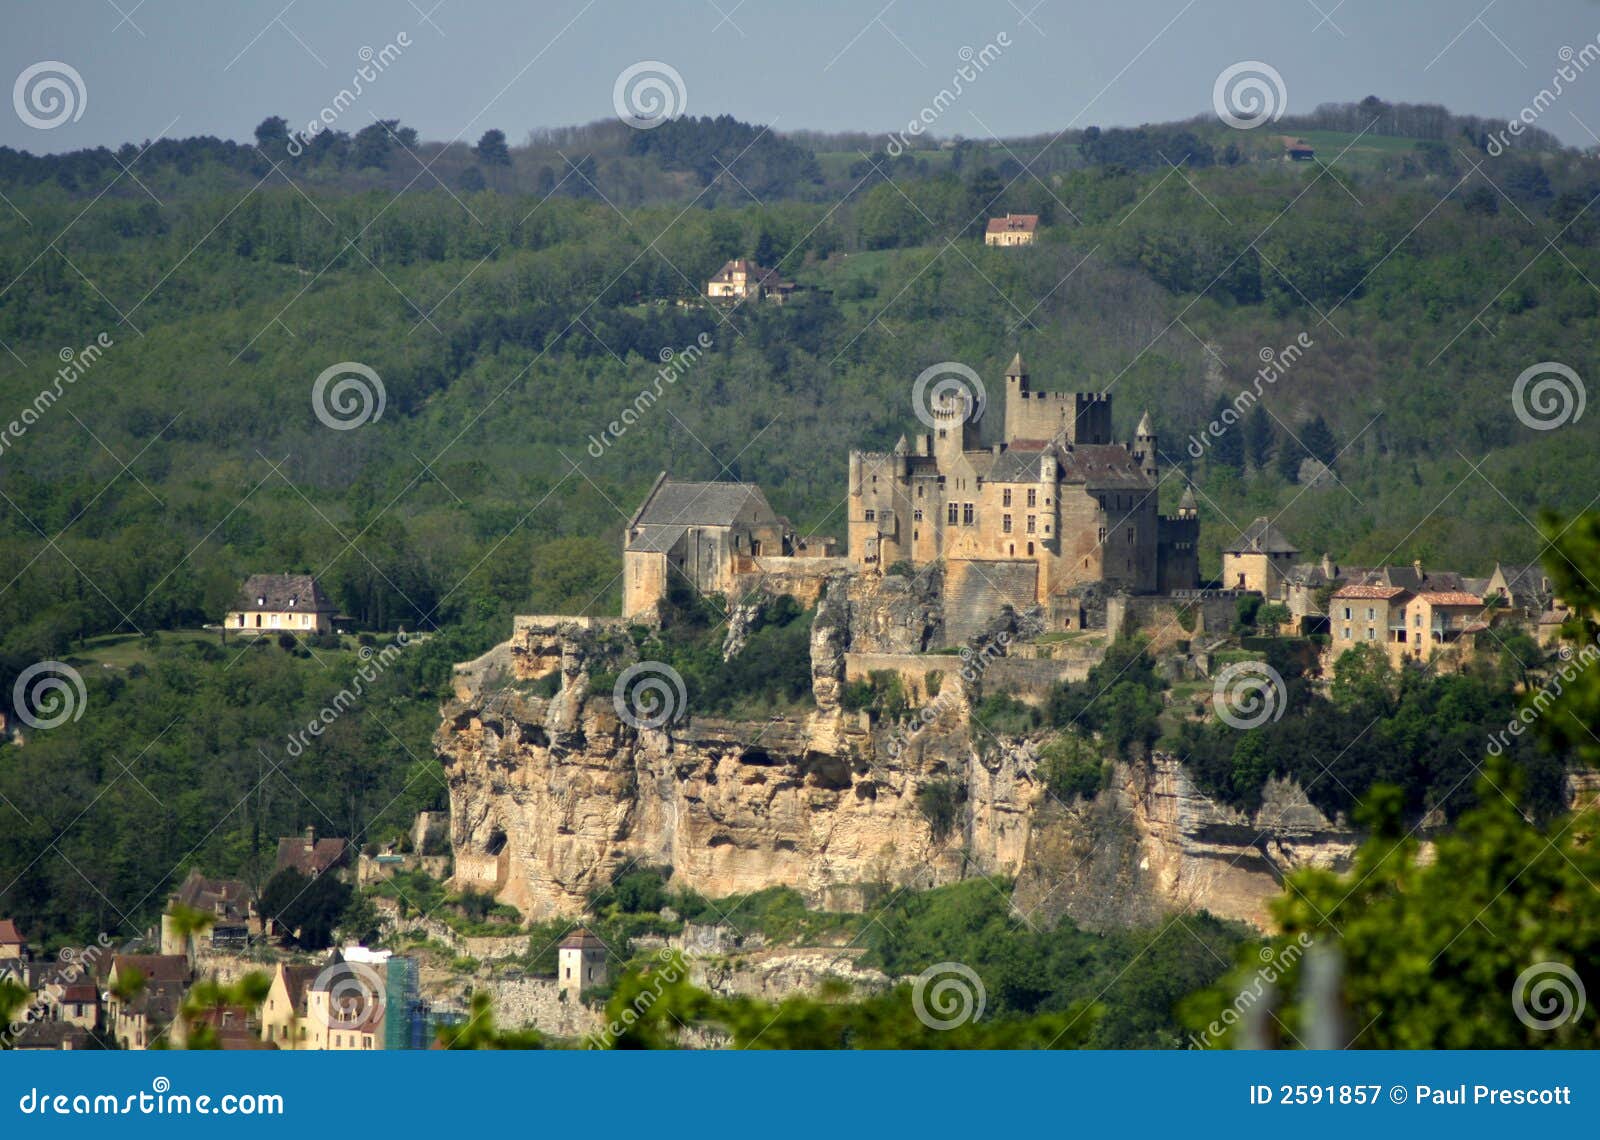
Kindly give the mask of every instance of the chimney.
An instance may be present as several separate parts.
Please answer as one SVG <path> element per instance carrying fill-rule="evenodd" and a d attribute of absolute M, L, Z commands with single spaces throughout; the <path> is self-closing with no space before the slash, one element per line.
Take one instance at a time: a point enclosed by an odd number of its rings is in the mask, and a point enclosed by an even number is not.
<path fill-rule="evenodd" d="M 1321 556 L 1321 565 L 1324 576 L 1329 579 L 1337 578 L 1338 574 L 1337 566 L 1333 562 L 1329 553 L 1325 552 Z"/>
<path fill-rule="evenodd" d="M 315 830 L 314 826 L 309 826 L 305 829 L 304 850 L 308 855 L 315 850 Z"/>
<path fill-rule="evenodd" d="M 1424 577 L 1422 564 L 1419 558 L 1418 560 L 1413 560 L 1412 567 L 1420 585 Z"/>

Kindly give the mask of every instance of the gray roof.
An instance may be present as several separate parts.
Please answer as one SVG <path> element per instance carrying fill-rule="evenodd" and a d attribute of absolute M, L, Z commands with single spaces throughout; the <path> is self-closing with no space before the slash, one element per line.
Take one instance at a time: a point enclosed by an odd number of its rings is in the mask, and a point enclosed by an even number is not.
<path fill-rule="evenodd" d="M 293 609 L 314 612 L 334 612 L 337 608 L 322 590 L 312 574 L 256 574 L 249 577 L 241 588 L 238 608 L 248 610 L 258 609 L 277 610 Z"/>
<path fill-rule="evenodd" d="M 685 532 L 686 527 L 682 525 L 649 525 L 638 528 L 638 532 L 628 541 L 627 550 L 635 552 L 666 553 L 672 549 Z"/>
<path fill-rule="evenodd" d="M 1060 483 L 1082 484 L 1091 489 L 1148 489 L 1154 486 L 1126 448 L 1120 445 L 1077 445 L 1065 451 L 1050 443 L 1022 442 L 1009 445 L 993 458 L 985 472 L 982 462 L 990 453 L 969 453 L 969 458 L 987 481 L 1001 483 L 1037 483 L 1039 479 L 1040 458 L 1048 454 L 1056 457 Z"/>
<path fill-rule="evenodd" d="M 730 526 L 753 500 L 758 514 L 777 521 L 759 486 L 749 483 L 721 482 L 679 482 L 667 479 L 663 473 L 630 524 L 629 528 L 656 525 Z"/>
<path fill-rule="evenodd" d="M 1244 530 L 1234 542 L 1224 549 L 1224 553 L 1236 554 L 1255 553 L 1284 554 L 1298 554 L 1300 549 L 1291 542 L 1265 517 L 1258 517 Z"/>

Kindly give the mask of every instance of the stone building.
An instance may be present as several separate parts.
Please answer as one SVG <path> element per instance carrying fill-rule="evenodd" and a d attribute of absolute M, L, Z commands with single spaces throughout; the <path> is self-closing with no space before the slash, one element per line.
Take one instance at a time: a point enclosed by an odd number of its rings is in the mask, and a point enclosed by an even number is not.
<path fill-rule="evenodd" d="M 257 634 L 288 632 L 299 634 L 327 633 L 332 631 L 336 607 L 324 592 L 314 576 L 307 574 L 257 574 L 249 577 L 244 584 L 234 609 L 225 616 L 225 628 L 230 631 Z"/>
<path fill-rule="evenodd" d="M 986 226 L 985 245 L 992 247 L 1011 247 L 1029 245 L 1035 243 L 1039 220 L 1039 214 L 1014 214 L 1008 213 L 1003 217 L 989 219 Z"/>
<path fill-rule="evenodd" d="M 1105 393 L 1035 392 L 1019 353 L 1006 372 L 1003 440 L 985 448 L 979 441 L 983 410 L 967 397 L 954 394 L 932 408 L 934 430 L 908 443 L 904 436 L 890 453 L 852 451 L 849 466 L 849 558 L 861 569 L 882 571 L 902 561 L 916 568 L 944 559 L 948 576 L 947 609 L 1044 606 L 1052 628 L 1079 628 L 1085 620 L 1078 596 L 1084 588 L 1141 593 L 1193 589 L 1199 584 L 1195 545 L 1198 525 L 1191 495 L 1175 517 L 1161 517 L 1156 506 L 1160 471 L 1156 433 L 1146 413 L 1131 444 L 1112 442 L 1112 399 Z"/>
<path fill-rule="evenodd" d="M 1392 666 L 1399 667 L 1409 661 L 1427 663 L 1438 653 L 1459 662 L 1472 655 L 1476 634 L 1488 629 L 1484 602 L 1479 596 L 1461 590 L 1427 589 L 1412 590 L 1396 585 L 1361 583 L 1342 586 L 1331 594 L 1329 620 L 1332 659 L 1360 644 L 1381 648 Z"/>
<path fill-rule="evenodd" d="M 1266 517 L 1258 517 L 1222 552 L 1221 581 L 1225 589 L 1256 591 L 1271 599 L 1280 600 L 1286 596 L 1286 584 L 1300 551 Z"/>
<path fill-rule="evenodd" d="M 560 992 L 575 1001 L 584 990 L 605 984 L 608 978 L 607 961 L 607 948 L 602 940 L 584 928 L 579 928 L 566 935 L 558 949 L 558 983 Z"/>
<path fill-rule="evenodd" d="M 791 536 L 788 521 L 775 513 L 758 486 L 746 483 L 673 481 L 663 471 L 627 525 L 624 555 L 623 617 L 634 618 L 649 616 L 675 583 L 686 584 L 701 593 L 727 593 L 735 588 L 735 556 L 783 555 L 791 552 Z"/>

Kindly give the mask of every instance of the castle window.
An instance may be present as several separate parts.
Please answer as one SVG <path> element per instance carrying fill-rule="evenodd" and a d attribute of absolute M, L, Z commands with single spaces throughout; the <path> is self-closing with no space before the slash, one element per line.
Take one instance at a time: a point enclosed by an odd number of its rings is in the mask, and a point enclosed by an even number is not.
<path fill-rule="evenodd" d="M 1036 533 L 1036 516 L 1030 515 L 1026 519 L 1026 532 L 1030 534 Z"/>
<path fill-rule="evenodd" d="M 920 539 L 920 531 L 914 529 L 913 536 L 914 542 Z"/>
<path fill-rule="evenodd" d="M 1343 640 L 1351 640 L 1351 628 L 1347 626 L 1343 628 L 1342 635 Z"/>
<path fill-rule="evenodd" d="M 1012 517 L 1009 513 L 1002 516 L 1002 532 L 1008 534 L 1012 532 Z"/>
<path fill-rule="evenodd" d="M 916 491 L 917 497 L 923 497 L 923 488 L 921 484 L 918 484 Z"/>
<path fill-rule="evenodd" d="M 870 522 L 875 521 L 876 513 L 874 509 L 867 509 L 864 513 L 864 520 Z"/>
<path fill-rule="evenodd" d="M 1012 490 L 1009 488 L 1005 488 L 1002 493 L 1002 506 L 1009 507 L 1012 505 Z"/>
<path fill-rule="evenodd" d="M 952 502 L 948 504 L 947 513 L 947 520 L 950 525 L 955 525 L 958 521 L 958 504 Z"/>
<path fill-rule="evenodd" d="M 923 521 L 923 513 L 922 509 L 918 508 L 913 510 L 913 519 L 917 522 Z"/>
<path fill-rule="evenodd" d="M 1352 610 L 1349 606 L 1343 608 L 1343 618 L 1347 621 L 1351 620 L 1352 616 Z M 1346 635 L 1348 638 L 1348 633 Z"/>
<path fill-rule="evenodd" d="M 1097 496 L 1098 500 L 1099 509 L 1103 511 L 1106 509 L 1107 503 L 1105 494 Z"/>
<path fill-rule="evenodd" d="M 1128 530 L 1128 543 L 1131 545 L 1136 543 L 1136 527 L 1130 526 Z"/>
<path fill-rule="evenodd" d="M 1051 532 L 1050 527 L 1050 523 L 1046 522 L 1043 528 L 1043 533 L 1048 536 Z"/>
<path fill-rule="evenodd" d="M 1031 556 L 1035 553 L 1034 546 L 1034 542 L 1028 542 L 1026 550 L 1028 555 Z"/>
<path fill-rule="evenodd" d="M 1374 641 L 1376 637 L 1376 630 L 1370 627 L 1366 631 L 1368 641 Z"/>
<path fill-rule="evenodd" d="M 1029 488 L 1027 492 L 1027 506 L 1032 508 L 1037 506 L 1037 489 Z"/>
<path fill-rule="evenodd" d="M 973 525 L 974 519 L 974 506 L 971 502 L 962 504 L 962 519 L 963 525 L 969 526 Z"/>
<path fill-rule="evenodd" d="M 938 436 L 941 440 L 947 437 L 947 429 L 942 428 L 938 430 Z"/>
<path fill-rule="evenodd" d="M 1102 545 L 1105 543 L 1107 534 L 1106 528 L 1102 526 L 1098 528 L 1098 543 Z"/>

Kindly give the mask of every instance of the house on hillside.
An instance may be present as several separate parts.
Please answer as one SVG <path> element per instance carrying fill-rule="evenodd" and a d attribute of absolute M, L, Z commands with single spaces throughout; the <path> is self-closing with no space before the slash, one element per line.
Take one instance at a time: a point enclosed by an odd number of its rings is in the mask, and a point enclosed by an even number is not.
<path fill-rule="evenodd" d="M 1311 143 L 1302 138 L 1283 136 L 1284 160 L 1292 162 L 1308 162 L 1315 160 L 1315 150 Z"/>
<path fill-rule="evenodd" d="M 28 960 L 31 956 L 28 943 L 12 919 L 0 919 L 0 960 Z"/>
<path fill-rule="evenodd" d="M 324 592 L 314 576 L 307 574 L 259 574 L 248 577 L 233 608 L 226 616 L 225 627 L 228 631 L 253 634 L 288 632 L 298 634 L 318 634 L 332 632 L 336 607 Z"/>
<path fill-rule="evenodd" d="M 261 1039 L 283 1049 L 302 1048 L 307 1037 L 308 994 L 322 969 L 313 965 L 295 965 L 278 962 L 271 986 L 259 1012 L 259 1030 Z"/>
<path fill-rule="evenodd" d="M 1412 588 L 1369 581 L 1341 586 L 1330 598 L 1329 627 L 1332 659 L 1358 644 L 1379 647 L 1395 668 L 1408 662 L 1427 663 L 1438 653 L 1459 663 L 1474 653 L 1475 635 L 1488 629 L 1488 612 L 1481 597 L 1458 588 L 1445 588 L 1432 583 Z M 1404 568 L 1394 568 L 1402 578 L 1408 574 Z M 1433 576 L 1436 582 L 1451 572 Z"/>
<path fill-rule="evenodd" d="M 714 300 L 770 300 L 782 304 L 795 290 L 795 284 L 782 278 L 776 270 L 763 267 L 749 259 L 740 258 L 727 261 L 708 283 L 706 290 L 707 297 Z"/>
<path fill-rule="evenodd" d="M 993 247 L 1009 247 L 1030 245 L 1035 242 L 1039 224 L 1039 214 L 1012 214 L 1008 212 L 1004 217 L 989 219 L 986 226 L 985 245 Z"/>
<path fill-rule="evenodd" d="M 308 878 L 314 878 L 328 870 L 344 864 L 348 850 L 347 841 L 343 838 L 328 837 L 317 839 L 315 827 L 308 826 L 302 836 L 280 837 L 274 870 L 274 874 L 291 868 Z"/>
<path fill-rule="evenodd" d="M 241 880 L 207 879 L 195 868 L 190 873 L 172 896 L 161 920 L 161 953 L 166 954 L 184 954 L 214 947 L 243 948 L 251 934 L 261 933 L 261 923 L 248 889 Z M 202 912 L 212 919 L 211 925 L 193 936 L 186 937 L 179 934 L 172 918 L 176 905 Z"/>
<path fill-rule="evenodd" d="M 570 1000 L 576 1000 L 584 990 L 605 984 L 608 978 L 607 961 L 608 950 L 604 942 L 586 929 L 581 927 L 569 933 L 561 942 L 558 951 L 558 984 L 560 992 Z"/>

